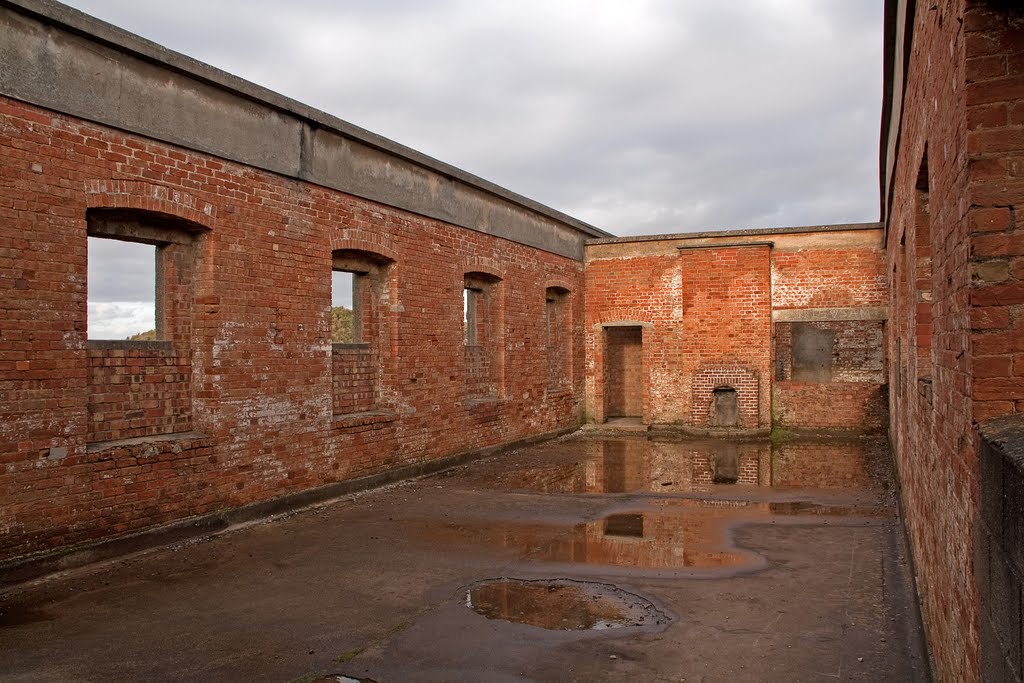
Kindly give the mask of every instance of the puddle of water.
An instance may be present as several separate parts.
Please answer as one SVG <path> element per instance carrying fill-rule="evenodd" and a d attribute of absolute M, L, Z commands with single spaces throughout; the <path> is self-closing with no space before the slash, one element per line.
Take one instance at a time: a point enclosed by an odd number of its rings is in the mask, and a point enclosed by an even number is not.
<path fill-rule="evenodd" d="M 644 438 L 577 438 L 540 446 L 521 455 L 522 462 L 508 465 L 498 472 L 490 471 L 473 481 L 474 485 L 488 488 L 521 489 L 549 493 L 575 494 L 598 493 L 678 493 L 723 491 L 735 487 L 753 487 L 827 489 L 871 489 L 885 487 L 887 482 L 884 446 L 879 440 L 792 442 L 774 446 L 769 442 L 701 441 L 660 441 Z"/>
<path fill-rule="evenodd" d="M 731 530 L 738 524 L 771 522 L 776 519 L 797 516 L 881 517 L 894 515 L 893 510 L 885 507 L 853 507 L 820 504 L 804 501 L 778 502 L 759 502 L 739 500 L 704 500 L 668 498 L 653 501 L 653 510 L 615 513 L 598 520 L 567 526 L 536 523 L 474 521 L 424 528 L 424 533 L 436 541 L 515 550 L 521 560 L 545 562 L 629 567 L 656 570 L 687 568 L 696 569 L 744 569 L 760 566 L 765 560 L 759 554 L 734 546 Z"/>
<path fill-rule="evenodd" d="M 514 622 L 551 630 L 599 630 L 637 626 L 664 625 L 669 618 L 646 599 L 610 585 L 564 579 L 548 580 L 529 580 L 501 579 L 477 584 L 466 591 L 466 606 L 487 618 Z"/>

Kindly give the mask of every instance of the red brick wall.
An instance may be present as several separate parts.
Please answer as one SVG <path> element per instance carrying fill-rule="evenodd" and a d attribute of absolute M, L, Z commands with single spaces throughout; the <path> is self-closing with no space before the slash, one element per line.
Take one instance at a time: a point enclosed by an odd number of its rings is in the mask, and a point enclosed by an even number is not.
<path fill-rule="evenodd" d="M 867 246 L 857 243 L 842 245 L 840 236 L 835 236 L 836 246 L 819 243 L 809 248 L 801 245 L 791 249 L 781 245 L 772 251 L 772 267 L 773 307 L 779 309 L 870 307 L 885 306 L 887 292 L 882 245 Z"/>
<path fill-rule="evenodd" d="M 771 313 L 770 250 L 767 246 L 743 247 L 722 247 L 710 249 L 685 249 L 680 251 L 682 274 L 682 340 L 679 351 L 681 373 L 690 378 L 690 411 L 695 425 L 707 425 L 713 389 L 728 385 L 737 390 L 741 427 L 767 426 L 770 421 Z"/>
<path fill-rule="evenodd" d="M 769 418 L 770 306 L 768 248 L 764 246 L 676 250 L 673 245 L 666 248 L 670 253 L 630 253 L 631 245 L 623 245 L 615 257 L 588 258 L 586 320 L 590 413 L 597 422 L 605 420 L 607 345 L 617 322 L 644 325 L 642 351 L 644 374 L 643 416 L 647 422 L 707 425 L 714 388 L 726 384 L 737 389 L 741 416 L 745 427 L 767 426 Z"/>
<path fill-rule="evenodd" d="M 575 327 L 564 342 L 573 347 L 570 391 L 550 394 L 545 319 L 546 288 L 556 286 L 569 290 L 570 319 L 583 320 L 583 264 L 508 241 L 46 111 L 0 98 L 0 416 L 0 560 L 250 502 L 578 424 L 583 372 L 582 330 Z M 123 396 L 121 416 L 95 428 L 90 418 L 112 385 L 86 340 L 86 211 L 99 206 L 158 212 L 205 227 L 188 287 L 189 331 L 172 340 L 179 360 L 191 355 L 189 370 L 177 366 L 163 390 L 162 407 L 141 410 L 165 411 L 133 426 L 127 415 L 152 398 L 146 393 Z M 333 421 L 344 391 L 337 386 L 329 316 L 333 250 L 358 249 L 393 260 L 391 279 L 379 293 L 384 318 L 377 336 L 379 401 L 391 415 Z M 482 408 L 467 404 L 462 314 L 463 277 L 468 272 L 495 272 L 502 280 L 499 358 L 505 383 L 498 400 Z M 134 428 L 143 432 L 190 429 L 203 435 L 121 445 L 101 440 L 131 435 Z M 182 416 L 164 420 L 187 392 L 192 398 L 191 426 Z M 145 363 L 137 373 L 153 372 Z"/>
<path fill-rule="evenodd" d="M 979 600 L 973 579 L 978 505 L 978 450 L 973 421 L 1021 410 L 1024 382 L 1015 370 L 1016 354 L 1024 351 L 1016 308 L 1024 301 L 1024 285 L 1016 259 L 1024 240 L 1015 225 L 1016 208 L 1024 198 L 1024 183 L 1017 170 L 1024 149 L 1021 58 L 1024 48 L 1020 11 L 996 10 L 997 3 L 945 0 L 928 7 L 919 4 L 912 30 L 912 45 L 892 187 L 893 198 L 887 228 L 888 275 L 891 291 L 888 341 L 890 352 L 891 428 L 929 643 L 940 680 L 978 680 L 981 674 L 979 659 Z M 927 193 L 927 211 L 922 211 L 921 192 Z"/>
<path fill-rule="evenodd" d="M 333 409 L 335 414 L 344 415 L 376 410 L 381 407 L 378 399 L 379 361 L 370 344 L 334 344 L 332 352 Z"/>
<path fill-rule="evenodd" d="M 854 321 L 820 321 L 800 323 L 831 332 L 834 337 L 830 383 L 792 380 L 792 323 L 778 321 L 775 325 L 775 382 L 773 388 L 773 422 L 786 427 L 880 431 L 887 428 L 887 393 L 884 383 L 884 322 L 874 320 Z"/>
<path fill-rule="evenodd" d="M 191 366 L 188 356 L 179 355 L 170 342 L 92 342 L 88 350 L 87 441 L 93 442 L 191 431 Z"/>
<path fill-rule="evenodd" d="M 651 423 L 677 423 L 700 427 L 713 425 L 714 389 L 728 387 L 738 391 L 739 428 L 768 427 L 772 418 L 772 388 L 775 372 L 781 370 L 780 381 L 789 382 L 789 322 L 772 323 L 773 312 L 784 312 L 812 325 L 835 330 L 837 342 L 831 391 L 800 387 L 775 392 L 776 417 L 791 427 L 881 428 L 885 404 L 884 380 L 883 321 L 887 287 L 880 229 L 777 233 L 746 240 L 771 240 L 773 244 L 730 246 L 737 238 L 667 236 L 663 239 L 590 244 L 587 259 L 587 389 L 589 417 L 603 422 L 607 401 L 607 333 L 616 323 L 643 325 L 644 418 Z"/>

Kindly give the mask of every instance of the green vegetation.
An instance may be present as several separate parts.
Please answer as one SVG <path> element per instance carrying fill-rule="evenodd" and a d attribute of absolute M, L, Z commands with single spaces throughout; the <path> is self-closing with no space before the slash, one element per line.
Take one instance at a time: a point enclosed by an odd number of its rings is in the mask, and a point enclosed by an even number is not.
<path fill-rule="evenodd" d="M 126 340 L 133 341 L 153 341 L 157 340 L 155 328 L 144 332 L 129 336 Z"/>
<path fill-rule="evenodd" d="M 772 442 L 777 444 L 788 440 L 793 437 L 793 432 L 790 431 L 780 426 L 774 426 L 770 433 L 770 439 Z"/>

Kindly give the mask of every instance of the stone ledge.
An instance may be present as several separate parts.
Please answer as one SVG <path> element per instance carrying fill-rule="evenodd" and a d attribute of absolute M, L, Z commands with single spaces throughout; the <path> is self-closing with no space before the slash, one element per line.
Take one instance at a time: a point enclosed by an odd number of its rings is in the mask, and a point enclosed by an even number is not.
<path fill-rule="evenodd" d="M 774 322 L 820 322 L 843 321 L 883 321 L 888 319 L 888 307 L 881 307 L 844 307 L 822 308 L 776 309 L 772 310 L 772 318 Z"/>
<path fill-rule="evenodd" d="M 87 340 L 87 350 L 91 351 L 118 350 L 134 350 L 157 351 L 170 353 L 174 351 L 173 344 L 170 340 Z"/>
<path fill-rule="evenodd" d="M 136 446 L 159 443 L 190 441 L 205 441 L 211 439 L 208 435 L 197 432 L 179 432 L 173 433 L 114 440 L 91 442 L 86 445 L 86 452 L 91 454 L 111 451 L 121 448 L 128 448 Z"/>
<path fill-rule="evenodd" d="M 491 407 L 497 407 L 505 403 L 502 399 L 495 397 L 478 397 L 476 398 L 468 398 L 463 401 L 463 405 L 468 409 L 473 409 Z"/>
<path fill-rule="evenodd" d="M 366 411 L 354 413 L 335 414 L 332 419 L 332 426 L 337 429 L 342 429 L 368 425 L 388 423 L 397 420 L 399 416 L 398 413 L 387 411 Z"/>

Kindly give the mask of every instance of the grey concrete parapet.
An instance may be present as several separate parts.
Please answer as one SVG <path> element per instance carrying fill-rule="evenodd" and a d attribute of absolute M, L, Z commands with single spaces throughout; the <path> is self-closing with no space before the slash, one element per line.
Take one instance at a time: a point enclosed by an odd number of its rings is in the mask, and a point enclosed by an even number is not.
<path fill-rule="evenodd" d="M 587 245 L 598 245 L 643 242 L 685 240 L 698 240 L 712 238 L 758 237 L 772 235 L 801 234 L 812 233 L 869 230 L 882 230 L 882 223 L 872 223 L 863 223 L 767 228 L 737 229 L 731 230 L 708 230 L 696 232 L 597 238 L 587 240 Z M 738 246 L 730 244 L 725 246 Z"/>
<path fill-rule="evenodd" d="M 171 50 L 51 0 L 0 0 L 0 94 L 48 109 L 318 185 L 576 259 L 582 259 L 584 239 L 611 234 L 415 150 Z"/>

